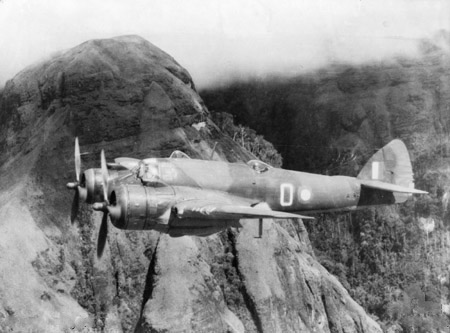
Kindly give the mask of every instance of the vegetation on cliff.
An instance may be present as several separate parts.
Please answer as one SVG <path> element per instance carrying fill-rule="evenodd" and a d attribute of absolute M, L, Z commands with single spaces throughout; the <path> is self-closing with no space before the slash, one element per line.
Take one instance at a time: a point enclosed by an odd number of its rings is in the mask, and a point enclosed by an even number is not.
<path fill-rule="evenodd" d="M 450 229 L 449 211 L 450 181 L 450 78 L 449 33 L 441 32 L 434 41 L 421 42 L 422 57 L 418 59 L 401 58 L 388 62 L 361 66 L 337 65 L 306 75 L 288 79 L 274 78 L 266 80 L 251 79 L 224 87 L 200 92 L 210 110 L 233 114 L 237 123 L 253 128 L 267 138 L 282 155 L 284 168 L 319 173 L 355 176 L 370 156 L 379 148 L 394 138 L 401 138 L 409 148 L 414 167 L 416 187 L 429 191 L 429 195 L 413 198 L 405 204 L 397 207 L 378 208 L 352 213 L 319 215 L 317 221 L 305 223 L 317 257 L 328 270 L 338 277 L 354 298 L 383 323 L 386 330 L 409 332 L 435 332 L 448 328 L 450 311 L 449 275 Z"/>

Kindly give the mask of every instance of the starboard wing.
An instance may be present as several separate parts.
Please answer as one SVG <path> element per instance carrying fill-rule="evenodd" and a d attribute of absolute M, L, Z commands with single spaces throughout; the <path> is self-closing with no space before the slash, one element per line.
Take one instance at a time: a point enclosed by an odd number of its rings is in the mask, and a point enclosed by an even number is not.
<path fill-rule="evenodd" d="M 140 160 L 139 159 L 124 157 L 120 157 L 115 159 L 114 160 L 115 164 L 116 164 L 126 169 L 131 170 L 135 168 L 139 165 Z"/>
<path fill-rule="evenodd" d="M 272 210 L 236 204 L 230 204 L 217 202 L 213 202 L 205 200 L 190 200 L 181 202 L 175 205 L 177 212 L 177 217 L 182 218 L 217 219 L 229 219 L 252 218 L 269 218 L 288 219 L 292 218 L 305 219 L 314 219 L 313 217 L 305 216 L 291 213 Z"/>

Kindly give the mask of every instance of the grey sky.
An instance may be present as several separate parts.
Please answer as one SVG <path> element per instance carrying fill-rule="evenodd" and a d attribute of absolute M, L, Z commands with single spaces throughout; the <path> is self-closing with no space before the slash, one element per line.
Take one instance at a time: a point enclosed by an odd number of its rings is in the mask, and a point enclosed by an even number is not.
<path fill-rule="evenodd" d="M 444 0 L 209 0 L 2 0 L 0 6 L 0 87 L 23 68 L 60 50 L 70 48 L 90 39 L 111 37 L 128 34 L 138 34 L 166 51 L 191 73 L 197 85 L 201 87 L 235 76 L 246 75 L 263 75 L 269 73 L 295 73 L 319 67 L 332 61 L 364 62 L 388 58 L 398 54 L 414 55 L 417 39 L 431 36 L 440 29 L 450 30 L 450 1 Z"/>

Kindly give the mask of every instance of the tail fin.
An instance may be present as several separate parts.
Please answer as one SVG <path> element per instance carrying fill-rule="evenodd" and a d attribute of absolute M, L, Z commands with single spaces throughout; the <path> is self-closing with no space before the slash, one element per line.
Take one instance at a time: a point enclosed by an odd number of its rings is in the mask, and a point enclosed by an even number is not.
<path fill-rule="evenodd" d="M 401 203 L 405 201 L 410 197 L 412 193 L 427 193 L 422 191 L 414 190 L 413 173 L 409 154 L 405 145 L 401 140 L 395 139 L 375 153 L 369 161 L 365 165 L 357 177 L 361 182 L 361 184 L 371 188 L 383 189 L 388 191 L 392 191 L 395 198 L 395 203 Z M 397 186 L 383 186 L 383 183 L 393 184 Z"/>

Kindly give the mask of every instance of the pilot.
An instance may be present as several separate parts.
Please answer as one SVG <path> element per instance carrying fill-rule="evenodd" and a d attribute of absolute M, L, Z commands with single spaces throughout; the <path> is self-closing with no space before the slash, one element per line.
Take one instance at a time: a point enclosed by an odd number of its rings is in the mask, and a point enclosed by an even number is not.
<path fill-rule="evenodd" d="M 252 163 L 252 167 L 255 172 L 260 173 L 265 172 L 268 168 L 266 164 L 259 161 L 254 161 L 254 163 Z"/>
<path fill-rule="evenodd" d="M 155 164 L 151 163 L 141 163 L 139 169 L 138 177 L 145 183 L 148 182 L 152 182 L 156 181 L 159 177 L 158 172 L 158 166 Z"/>

